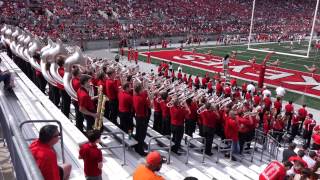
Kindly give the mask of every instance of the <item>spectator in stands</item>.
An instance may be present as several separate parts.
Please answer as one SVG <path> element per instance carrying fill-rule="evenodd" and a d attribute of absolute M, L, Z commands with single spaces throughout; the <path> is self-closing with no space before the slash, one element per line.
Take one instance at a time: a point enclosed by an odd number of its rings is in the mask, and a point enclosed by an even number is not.
<path fill-rule="evenodd" d="M 44 125 L 40 130 L 39 134 L 39 138 L 34 141 L 29 147 L 32 154 L 45 180 L 61 180 L 61 179 L 65 180 L 69 179 L 70 173 L 72 168 L 70 164 L 63 164 L 59 166 L 58 166 L 56 153 L 53 147 L 59 140 L 60 135 L 61 135 L 58 130 L 58 127 L 54 125 Z"/>
<path fill-rule="evenodd" d="M 1 71 L 0 69 L 0 82 L 2 82 L 3 80 L 4 84 L 4 90 L 8 91 L 12 90 L 12 85 L 10 83 L 11 79 L 11 75 L 9 71 Z"/>
<path fill-rule="evenodd" d="M 160 171 L 162 164 L 166 162 L 166 159 L 161 156 L 159 152 L 155 151 L 153 151 L 148 154 L 146 158 L 146 163 L 138 166 L 133 175 L 133 180 L 164 180 L 164 178 L 156 174 L 157 171 Z"/>
<path fill-rule="evenodd" d="M 277 161 L 272 161 L 272 162 L 268 164 L 268 165 L 259 176 L 259 180 L 284 180 L 286 176 L 286 172 L 294 165 L 291 162 L 287 161 L 283 163 L 281 163 Z"/>
<path fill-rule="evenodd" d="M 317 155 L 315 151 L 310 151 L 308 155 L 305 155 L 301 158 L 307 163 L 308 167 L 309 168 L 313 168 L 315 166 L 316 162 Z"/>
<path fill-rule="evenodd" d="M 89 141 L 88 143 L 84 144 L 80 147 L 79 155 L 79 159 L 83 159 L 84 161 L 84 172 L 87 180 L 102 180 L 102 175 L 101 177 L 102 172 L 101 170 L 103 166 L 103 161 L 102 152 L 101 150 L 97 148 L 97 144 L 100 142 L 101 132 L 98 130 L 91 130 L 87 132 L 87 137 Z"/>
<path fill-rule="evenodd" d="M 297 155 L 294 150 L 295 150 L 296 146 L 296 144 L 294 143 L 290 143 L 287 149 L 284 150 L 282 155 L 283 159 L 282 157 L 282 162 L 284 162 L 288 161 L 289 158 L 293 156 L 296 156 Z"/>

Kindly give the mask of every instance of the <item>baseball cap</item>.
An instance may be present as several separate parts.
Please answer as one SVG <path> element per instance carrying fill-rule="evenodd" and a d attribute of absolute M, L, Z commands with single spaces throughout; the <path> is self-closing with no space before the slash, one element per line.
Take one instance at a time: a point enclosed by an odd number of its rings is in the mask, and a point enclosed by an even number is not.
<path fill-rule="evenodd" d="M 162 157 L 158 151 L 153 151 L 151 152 L 147 155 L 146 160 L 147 164 L 155 166 L 159 165 L 166 162 L 166 158 L 163 157 L 163 155 Z"/>

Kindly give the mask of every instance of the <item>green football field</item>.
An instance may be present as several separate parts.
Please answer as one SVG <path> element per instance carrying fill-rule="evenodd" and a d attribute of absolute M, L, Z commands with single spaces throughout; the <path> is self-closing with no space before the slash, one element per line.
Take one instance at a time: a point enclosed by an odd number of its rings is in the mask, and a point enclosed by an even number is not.
<path fill-rule="evenodd" d="M 247 49 L 247 45 L 216 46 L 215 45 L 209 46 L 205 45 L 199 46 L 195 46 L 185 47 L 184 50 L 191 50 L 194 48 L 196 52 L 205 54 L 210 50 L 214 54 L 223 57 L 227 54 L 231 54 L 232 51 L 237 51 L 237 59 L 247 61 L 254 56 L 257 58 L 257 63 L 261 63 L 264 59 L 267 53 L 265 52 L 260 52 L 249 50 Z M 310 58 L 295 57 L 286 55 L 274 54 L 268 62 L 272 62 L 278 59 L 280 60 L 280 67 L 290 69 L 306 72 L 307 71 L 304 65 L 310 66 L 314 64 L 318 67 L 320 67 L 319 59 L 320 53 L 316 52 L 313 47 L 309 57 Z M 301 55 L 306 55 L 307 46 L 307 42 L 302 42 L 299 46 L 296 41 L 292 49 L 290 47 L 290 43 L 283 42 L 279 45 L 278 43 L 268 44 L 251 45 L 251 48 L 260 49 L 266 49 L 270 51 L 276 51 L 286 53 L 296 54 Z M 287 91 L 286 95 L 284 100 L 288 101 L 291 100 L 295 103 L 300 104 L 307 104 L 307 106 L 317 109 L 320 109 L 320 99 L 303 95 L 303 92 L 300 94 Z M 194 68 L 187 67 L 182 65 L 184 72 L 195 75 L 198 74 L 203 75 L 207 72 Z M 159 60 L 151 58 L 151 63 L 155 64 L 159 64 L 161 62 Z M 139 60 L 146 61 L 146 56 L 139 56 Z M 239 79 L 237 79 L 238 85 L 241 85 L 243 81 Z M 274 89 L 276 88 L 268 87 L 273 91 L 272 94 L 275 95 Z M 174 69 L 177 69 L 178 65 L 173 64 Z M 157 51 L 162 49 L 153 49 L 150 51 Z M 212 77 L 213 73 L 209 75 Z"/>

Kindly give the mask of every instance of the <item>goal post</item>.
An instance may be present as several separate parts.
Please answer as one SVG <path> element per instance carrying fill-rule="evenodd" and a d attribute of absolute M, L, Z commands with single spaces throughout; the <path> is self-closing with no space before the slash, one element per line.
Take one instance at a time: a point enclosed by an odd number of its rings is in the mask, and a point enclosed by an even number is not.
<path fill-rule="evenodd" d="M 253 51 L 264 52 L 268 53 L 269 52 L 273 52 L 276 54 L 292 56 L 297 57 L 305 58 L 309 58 L 312 44 L 312 42 L 314 35 L 314 31 L 317 18 L 319 2 L 320 0 L 317 0 L 316 3 L 315 12 L 314 10 L 312 25 L 310 34 L 307 34 L 311 37 L 308 40 L 306 52 L 306 54 L 298 54 L 285 52 L 281 52 L 276 50 L 269 50 L 261 48 L 258 48 L 260 49 L 254 47 L 252 42 L 252 37 L 254 25 L 254 19 L 256 8 L 256 1 L 258 0 L 253 0 L 251 18 L 250 27 L 248 41 L 248 48 L 246 49 Z M 257 44 L 258 43 L 256 43 L 253 44 Z M 276 43 L 275 41 L 274 43 Z"/>

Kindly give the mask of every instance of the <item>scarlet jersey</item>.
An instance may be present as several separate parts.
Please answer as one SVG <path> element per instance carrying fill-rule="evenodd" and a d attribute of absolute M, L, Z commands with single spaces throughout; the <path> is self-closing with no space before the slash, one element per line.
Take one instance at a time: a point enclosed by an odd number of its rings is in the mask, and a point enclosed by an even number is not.
<path fill-rule="evenodd" d="M 230 81 L 231 86 L 233 87 L 237 85 L 237 82 L 235 78 L 232 78 Z"/>
<path fill-rule="evenodd" d="M 195 85 L 199 85 L 200 83 L 199 77 L 196 77 L 195 80 Z"/>
<path fill-rule="evenodd" d="M 217 114 L 214 111 L 206 110 L 202 112 L 201 112 L 200 116 L 203 122 L 203 125 L 208 127 L 211 128 L 215 128 L 217 124 L 218 118 Z"/>
<path fill-rule="evenodd" d="M 264 99 L 264 104 L 266 108 L 270 108 L 272 104 L 272 102 L 270 98 L 271 97 L 267 97 L 265 98 Z"/>
<path fill-rule="evenodd" d="M 184 121 L 186 116 L 188 113 L 184 108 L 174 106 L 170 108 L 170 116 L 171 124 L 177 126 L 182 126 L 184 125 Z"/>
<path fill-rule="evenodd" d="M 280 119 L 278 119 L 274 121 L 273 125 L 273 129 L 275 130 L 279 130 L 279 131 L 283 130 L 285 125 L 283 121 Z"/>
<path fill-rule="evenodd" d="M 210 81 L 207 85 L 208 90 L 212 90 L 213 89 L 212 86 L 212 82 Z"/>
<path fill-rule="evenodd" d="M 274 108 L 276 108 L 279 112 L 282 108 L 282 105 L 280 101 L 275 101 L 274 104 Z"/>
<path fill-rule="evenodd" d="M 247 117 L 246 118 L 238 116 L 237 116 L 236 119 L 239 125 L 239 132 L 244 133 L 245 133 L 251 130 L 250 128 L 254 122 L 252 121 L 253 120 Z"/>
<path fill-rule="evenodd" d="M 155 97 L 153 100 L 153 107 L 155 112 L 161 112 L 160 102 L 159 104 L 158 99 L 158 97 Z"/>
<path fill-rule="evenodd" d="M 204 76 L 204 78 L 202 78 L 202 86 L 205 86 L 207 84 L 207 80 Z"/>
<path fill-rule="evenodd" d="M 308 131 L 312 131 L 313 129 L 316 125 L 316 121 L 314 119 L 308 118 L 304 121 L 304 128 Z"/>
<path fill-rule="evenodd" d="M 245 96 L 246 101 L 247 100 L 251 100 L 252 98 L 251 94 L 248 92 L 247 92 Z"/>
<path fill-rule="evenodd" d="M 216 86 L 216 91 L 217 93 L 221 93 L 223 90 L 223 88 L 221 84 L 219 83 L 217 83 Z"/>
<path fill-rule="evenodd" d="M 291 104 L 287 104 L 285 107 L 285 112 L 292 113 L 294 109 L 293 105 Z"/>
<path fill-rule="evenodd" d="M 225 135 L 227 139 L 232 139 L 233 141 L 237 141 L 238 139 L 238 130 L 239 128 L 237 123 L 236 120 L 234 120 L 229 117 L 226 121 L 224 131 L 225 129 Z"/>
<path fill-rule="evenodd" d="M 242 85 L 242 91 L 247 91 L 247 85 L 248 84 L 244 83 Z"/>
<path fill-rule="evenodd" d="M 177 75 L 178 79 L 181 80 L 182 78 L 182 73 L 180 71 Z"/>
<path fill-rule="evenodd" d="M 306 117 L 308 113 L 306 109 L 302 107 L 302 109 L 301 107 L 298 111 L 298 115 L 301 117 L 305 118 Z"/>
<path fill-rule="evenodd" d="M 286 170 L 283 164 L 277 161 L 272 161 L 264 170 L 260 175 L 259 178 L 259 180 L 284 180 L 286 175 Z"/>
<path fill-rule="evenodd" d="M 253 99 L 254 105 L 259 105 L 261 100 L 261 97 L 257 95 L 255 95 Z"/>
<path fill-rule="evenodd" d="M 228 86 L 226 86 L 224 90 L 224 94 L 229 95 L 231 95 L 231 88 Z"/>

